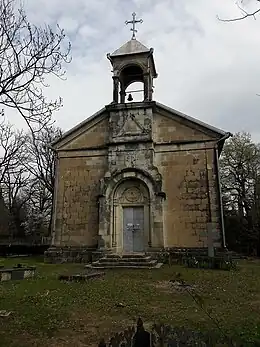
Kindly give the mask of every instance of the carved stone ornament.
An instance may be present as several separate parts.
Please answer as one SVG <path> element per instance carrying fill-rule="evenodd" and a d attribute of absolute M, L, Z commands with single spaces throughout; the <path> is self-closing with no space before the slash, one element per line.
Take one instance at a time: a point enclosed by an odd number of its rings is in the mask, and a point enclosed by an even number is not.
<path fill-rule="evenodd" d="M 132 188 L 128 188 L 125 192 L 124 195 L 126 200 L 129 202 L 133 203 L 134 202 L 140 201 L 142 196 L 140 190 L 136 187 L 130 187 Z"/>

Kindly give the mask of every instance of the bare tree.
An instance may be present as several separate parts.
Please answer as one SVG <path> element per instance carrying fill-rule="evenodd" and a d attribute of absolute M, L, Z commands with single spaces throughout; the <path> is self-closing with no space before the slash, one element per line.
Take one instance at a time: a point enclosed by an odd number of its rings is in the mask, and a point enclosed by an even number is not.
<path fill-rule="evenodd" d="M 15 130 L 13 126 L 3 120 L 0 125 L 0 173 L 1 205 L 5 207 L 5 214 L 9 221 L 9 236 L 20 234 L 20 213 L 26 201 L 21 198 L 21 193 L 23 189 L 27 189 L 30 180 L 27 171 L 24 166 L 23 167 L 26 157 L 24 149 L 26 138 L 24 133 L 18 130 Z"/>
<path fill-rule="evenodd" d="M 55 140 L 61 136 L 61 130 L 50 123 L 43 126 L 39 122 L 35 132 L 30 131 L 26 134 L 20 131 L 14 129 L 12 125 L 3 121 L 0 128 L 0 186 L 2 193 L 2 206 L 6 206 L 13 220 L 15 228 L 12 228 L 11 234 L 21 236 L 26 233 L 32 235 L 39 236 L 41 233 L 47 236 L 51 229 L 52 217 L 52 206 L 54 190 L 55 172 L 56 157 L 54 152 L 50 148 L 50 144 Z"/>
<path fill-rule="evenodd" d="M 3 178 L 2 185 L 3 197 L 7 208 L 12 219 L 12 226 L 10 233 L 13 238 L 20 237 L 33 236 L 34 240 L 40 240 L 40 236 L 44 235 L 47 236 L 49 228 L 49 224 L 51 219 L 52 195 L 42 184 L 43 183 L 33 176 L 26 168 L 25 163 L 21 163 L 17 170 L 7 169 Z"/>
<path fill-rule="evenodd" d="M 70 44 L 64 48 L 65 33 L 58 25 L 55 33 L 50 26 L 39 27 L 30 23 L 27 18 L 24 9 L 21 4 L 17 9 L 18 1 L 14 0 L 0 0 L 0 106 L 16 109 L 25 120 L 30 127 L 33 122 L 44 124 L 50 120 L 52 112 L 60 107 L 62 102 L 61 98 L 54 100 L 48 100 L 44 94 L 44 89 L 49 86 L 46 80 L 48 76 L 54 75 L 60 78 L 64 76 L 63 64 L 70 62 Z"/>
<path fill-rule="evenodd" d="M 21 162 L 24 155 L 23 147 L 25 143 L 26 139 L 22 131 L 14 130 L 14 127 L 10 123 L 6 123 L 4 118 L 0 124 L 0 185 L 7 173 L 16 170 L 19 166 Z"/>
<path fill-rule="evenodd" d="M 55 177 L 56 156 L 54 152 L 50 147 L 51 143 L 60 138 L 62 134 L 61 129 L 47 123 L 41 130 L 34 133 L 29 132 L 25 147 L 28 157 L 24 164 L 30 175 L 30 177 L 34 179 L 35 185 L 33 189 L 34 193 L 31 195 L 31 199 L 37 200 L 33 204 L 38 206 L 38 211 L 41 216 L 45 215 L 45 221 L 48 216 L 49 224 L 48 229 L 50 233 L 52 218 L 52 208 L 54 191 Z"/>
<path fill-rule="evenodd" d="M 237 17 L 233 18 L 225 19 L 217 17 L 220 21 L 227 22 L 231 22 L 243 20 L 250 17 L 256 19 L 256 15 L 260 12 L 260 0 L 253 0 L 256 4 L 257 8 L 251 11 L 247 11 L 245 5 L 246 1 L 248 3 L 249 1 L 242 0 L 238 0 L 236 3 L 236 4 L 239 9 L 241 13 L 241 15 Z M 251 0 L 250 2 L 252 2 Z"/>
<path fill-rule="evenodd" d="M 51 221 L 52 213 L 52 195 L 41 182 L 36 179 L 32 183 L 30 187 L 29 194 L 26 194 L 29 198 L 26 203 L 26 219 L 23 225 L 26 235 L 33 235 L 35 239 L 39 239 L 43 236 L 49 236 L 50 232 Z"/>
<path fill-rule="evenodd" d="M 38 131 L 32 134 L 31 132 L 28 133 L 26 139 L 25 149 L 28 157 L 25 163 L 25 166 L 29 172 L 45 186 L 48 191 L 52 194 L 54 190 L 55 170 L 56 155 L 50 148 L 51 143 L 61 137 L 62 133 L 61 129 L 54 126 L 49 123 L 42 128 L 40 132 Z"/>

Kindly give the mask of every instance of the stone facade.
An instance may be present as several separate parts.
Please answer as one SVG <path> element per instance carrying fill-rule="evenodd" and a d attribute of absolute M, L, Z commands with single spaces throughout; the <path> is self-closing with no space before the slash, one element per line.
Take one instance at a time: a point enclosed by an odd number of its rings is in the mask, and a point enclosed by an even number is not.
<path fill-rule="evenodd" d="M 151 100 L 151 80 L 156 76 L 155 69 L 148 69 L 152 51 L 144 50 L 141 61 L 144 66 L 145 56 L 149 59 L 143 83 L 149 96 L 142 102 L 125 103 L 124 97 L 118 103 L 118 87 L 114 80 L 114 101 L 90 118 L 64 135 L 53 147 L 57 154 L 56 184 L 54 209 L 52 246 L 46 254 L 53 262 L 55 258 L 87 259 L 86 252 L 95 255 L 99 252 L 110 251 L 121 254 L 127 250 L 149 252 L 167 248 L 207 247 L 208 229 L 214 230 L 214 247 L 224 247 L 224 233 L 221 216 L 220 191 L 218 176 L 218 157 L 227 134 L 220 130 L 207 125 Z M 124 74 L 123 94 L 131 79 Z M 116 78 L 120 78 L 120 71 L 116 70 Z M 120 68 L 124 68 L 123 57 Z M 116 66 L 120 65 L 117 55 Z M 150 70 L 152 74 L 147 78 Z"/>
<path fill-rule="evenodd" d="M 130 106 L 110 105 L 99 114 L 85 130 L 70 134 L 60 142 L 57 151 L 57 168 L 52 247 L 63 248 L 67 246 L 91 250 L 100 247 L 118 252 L 122 252 L 122 216 L 121 205 L 127 203 L 118 201 L 121 197 L 119 191 L 124 192 L 124 188 L 141 191 L 140 204 L 146 207 L 145 251 L 167 247 L 207 247 L 207 228 L 210 223 L 217 232 L 216 246 L 222 246 L 221 222 L 215 154 L 217 143 L 221 136 L 191 123 L 179 117 L 164 110 L 154 102 L 147 103 L 134 103 Z M 138 205 L 138 201 L 133 197 L 129 204 Z"/>

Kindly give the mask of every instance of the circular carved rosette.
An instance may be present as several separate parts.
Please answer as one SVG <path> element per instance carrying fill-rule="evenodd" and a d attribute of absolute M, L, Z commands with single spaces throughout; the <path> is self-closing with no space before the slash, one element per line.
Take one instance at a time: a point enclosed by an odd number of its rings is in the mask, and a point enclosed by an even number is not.
<path fill-rule="evenodd" d="M 126 200 L 131 203 L 140 201 L 142 196 L 140 190 L 136 187 L 132 187 L 134 188 L 129 188 L 126 190 L 124 195 Z"/>

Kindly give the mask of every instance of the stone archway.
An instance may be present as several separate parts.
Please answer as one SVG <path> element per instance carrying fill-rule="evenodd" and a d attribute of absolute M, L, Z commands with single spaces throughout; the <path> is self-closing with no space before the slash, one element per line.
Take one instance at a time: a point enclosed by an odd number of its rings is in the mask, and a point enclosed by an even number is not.
<path fill-rule="evenodd" d="M 139 182 L 139 189 L 141 196 L 137 199 L 144 199 L 139 201 L 139 207 L 143 206 L 144 224 L 144 251 L 148 251 L 161 249 L 164 245 L 163 210 L 163 202 L 165 199 L 165 193 L 161 191 L 161 187 L 162 183 L 159 174 L 154 177 L 148 173 L 140 169 L 132 168 L 127 168 L 113 174 L 107 173 L 100 182 L 100 194 L 98 198 L 99 208 L 99 222 L 98 249 L 104 251 L 111 251 L 117 253 L 123 252 L 123 239 L 121 235 L 124 221 L 123 216 L 123 208 L 129 206 L 138 206 L 138 202 L 128 201 L 134 198 L 134 192 L 130 193 L 127 189 L 136 187 L 136 183 Z"/>
<path fill-rule="evenodd" d="M 150 227 L 150 197 L 149 190 L 145 183 L 137 179 L 126 179 L 119 182 L 115 188 L 111 196 L 112 212 L 110 229 L 111 231 L 111 243 L 113 248 L 119 253 L 124 253 L 143 252 L 147 250 L 149 246 L 150 237 L 149 233 Z"/>

